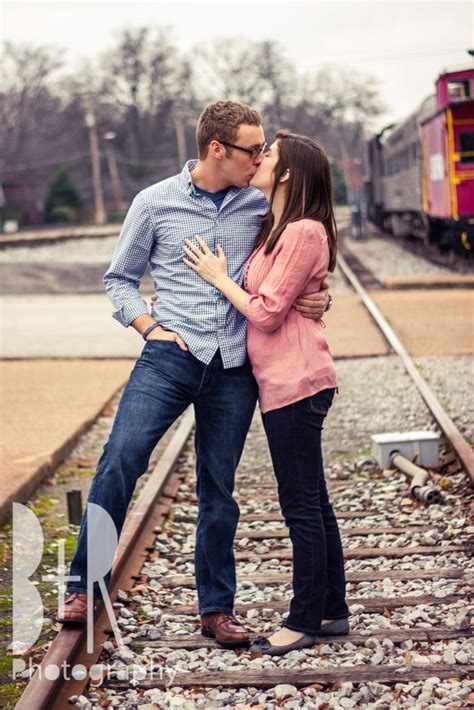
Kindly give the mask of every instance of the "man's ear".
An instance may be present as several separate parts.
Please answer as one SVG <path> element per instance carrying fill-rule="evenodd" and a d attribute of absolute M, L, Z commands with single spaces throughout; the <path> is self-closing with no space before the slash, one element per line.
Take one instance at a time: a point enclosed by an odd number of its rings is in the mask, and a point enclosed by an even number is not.
<path fill-rule="evenodd" d="M 281 177 L 279 181 L 280 183 L 284 183 L 288 181 L 290 174 L 290 172 L 288 168 L 283 175 Z"/>
<path fill-rule="evenodd" d="M 209 145 L 208 151 L 215 159 L 222 160 L 225 156 L 225 147 L 220 143 L 216 140 L 212 140 Z"/>

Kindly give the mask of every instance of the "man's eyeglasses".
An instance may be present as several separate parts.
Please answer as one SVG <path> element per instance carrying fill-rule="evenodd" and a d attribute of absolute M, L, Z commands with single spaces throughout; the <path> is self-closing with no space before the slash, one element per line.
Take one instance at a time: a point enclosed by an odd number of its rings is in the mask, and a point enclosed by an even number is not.
<path fill-rule="evenodd" d="M 268 144 L 265 142 L 262 146 L 253 148 L 247 148 L 230 143 L 223 141 L 218 141 L 227 147 L 240 150 L 249 154 L 252 160 L 256 159 L 260 154 L 267 152 L 268 148 Z"/>

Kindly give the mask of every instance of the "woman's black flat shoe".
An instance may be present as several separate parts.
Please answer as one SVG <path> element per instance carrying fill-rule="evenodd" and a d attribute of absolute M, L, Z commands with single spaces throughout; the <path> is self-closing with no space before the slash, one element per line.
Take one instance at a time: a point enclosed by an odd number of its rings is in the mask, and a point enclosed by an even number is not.
<path fill-rule="evenodd" d="M 349 634 L 350 629 L 349 622 L 347 618 L 342 618 L 329 621 L 321 626 L 319 636 L 334 636 L 345 635 Z"/>
<path fill-rule="evenodd" d="M 317 636 L 304 634 L 301 638 L 289 644 L 281 646 L 275 646 L 265 637 L 259 635 L 250 647 L 250 652 L 260 652 L 267 655 L 280 656 L 295 650 L 299 650 L 312 647 L 317 643 Z"/>

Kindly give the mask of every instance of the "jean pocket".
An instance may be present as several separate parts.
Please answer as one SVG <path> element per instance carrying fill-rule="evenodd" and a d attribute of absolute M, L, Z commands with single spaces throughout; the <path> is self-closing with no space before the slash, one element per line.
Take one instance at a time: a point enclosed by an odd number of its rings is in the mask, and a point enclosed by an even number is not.
<path fill-rule="evenodd" d="M 313 413 L 321 415 L 326 416 L 334 398 L 335 390 L 334 388 L 330 388 L 321 391 L 309 397 L 309 402 L 310 408 Z"/>
<path fill-rule="evenodd" d="M 166 344 L 170 344 L 176 346 L 174 347 L 178 347 L 176 341 L 172 340 L 159 339 L 155 338 L 155 339 L 146 340 L 145 343 L 145 348 L 147 345 L 151 345 L 162 344 L 160 345 Z"/>

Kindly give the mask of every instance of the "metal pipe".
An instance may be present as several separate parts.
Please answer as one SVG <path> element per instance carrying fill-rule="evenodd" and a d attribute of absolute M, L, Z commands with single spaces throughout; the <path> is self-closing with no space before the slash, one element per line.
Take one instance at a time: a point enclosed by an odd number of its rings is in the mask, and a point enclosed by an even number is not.
<path fill-rule="evenodd" d="M 437 486 L 427 485 L 429 475 L 427 471 L 410 461 L 399 453 L 395 451 L 391 456 L 391 464 L 395 466 L 404 473 L 411 477 L 410 488 L 410 496 L 415 499 L 426 504 L 437 504 L 442 502 L 441 489 Z"/>
<path fill-rule="evenodd" d="M 67 498 L 68 520 L 70 524 L 79 525 L 81 524 L 82 516 L 82 494 L 81 490 L 73 490 L 67 492 Z"/>

